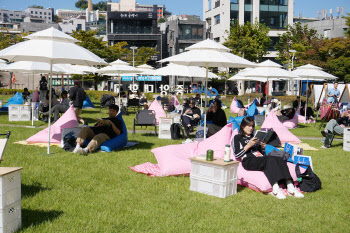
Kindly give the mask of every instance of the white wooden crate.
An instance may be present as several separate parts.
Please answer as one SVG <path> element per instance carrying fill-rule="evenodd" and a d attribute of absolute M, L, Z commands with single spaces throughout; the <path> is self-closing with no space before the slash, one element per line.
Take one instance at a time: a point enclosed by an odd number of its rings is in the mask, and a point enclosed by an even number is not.
<path fill-rule="evenodd" d="M 1 193 L 0 200 L 0 209 L 1 209 L 15 202 L 17 202 L 21 200 L 21 175 L 20 170 L 13 172 L 0 176 L 0 195 Z"/>
<path fill-rule="evenodd" d="M 5 233 L 14 232 L 20 229 L 22 224 L 21 217 L 21 201 L 19 201 L 10 205 L 9 205 L 2 209 L 0 209 L 0 233 Z"/>
<path fill-rule="evenodd" d="M 158 137 L 161 139 L 171 139 L 171 137 L 170 128 L 168 129 L 159 129 Z"/>
<path fill-rule="evenodd" d="M 204 179 L 209 180 L 220 182 L 228 182 L 236 180 L 237 178 L 238 163 L 226 166 L 219 166 L 214 164 L 199 162 L 201 161 L 193 161 L 192 159 L 191 164 L 191 176 L 199 177 Z"/>

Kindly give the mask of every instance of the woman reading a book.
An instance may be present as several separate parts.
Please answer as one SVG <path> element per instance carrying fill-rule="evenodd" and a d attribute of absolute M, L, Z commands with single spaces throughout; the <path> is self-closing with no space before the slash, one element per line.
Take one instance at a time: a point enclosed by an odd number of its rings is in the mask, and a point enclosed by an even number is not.
<path fill-rule="evenodd" d="M 242 121 L 239 132 L 233 139 L 232 144 L 236 158 L 241 159 L 242 165 L 246 170 L 251 171 L 263 171 L 271 185 L 273 189 L 271 193 L 274 196 L 279 199 L 285 199 L 286 197 L 282 191 L 279 187 L 279 183 L 284 182 L 287 186 L 287 190 L 289 194 L 299 198 L 301 198 L 305 196 L 301 193 L 294 187 L 292 178 L 289 171 L 287 164 L 281 157 L 270 156 L 266 156 L 264 150 L 266 145 L 264 142 L 260 142 L 257 138 L 253 136 L 255 125 L 254 121 L 252 117 L 245 117 Z"/>

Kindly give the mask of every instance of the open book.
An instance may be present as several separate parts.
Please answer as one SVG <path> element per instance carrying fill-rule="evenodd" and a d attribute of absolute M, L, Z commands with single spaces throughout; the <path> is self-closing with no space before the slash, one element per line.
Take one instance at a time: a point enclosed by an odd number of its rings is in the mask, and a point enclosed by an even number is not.
<path fill-rule="evenodd" d="M 255 133 L 254 137 L 258 139 L 260 143 L 263 142 L 264 142 L 264 140 L 266 137 L 268 132 L 266 131 L 259 130 Z"/>
<path fill-rule="evenodd" d="M 110 125 L 109 121 L 104 119 L 98 118 L 96 118 L 98 123 L 101 122 L 102 122 L 102 124 L 106 126 L 110 126 Z"/>

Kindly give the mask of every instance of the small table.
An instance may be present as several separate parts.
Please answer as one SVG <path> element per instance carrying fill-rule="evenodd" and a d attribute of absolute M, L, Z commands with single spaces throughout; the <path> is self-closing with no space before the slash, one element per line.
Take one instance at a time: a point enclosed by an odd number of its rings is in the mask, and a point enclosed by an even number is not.
<path fill-rule="evenodd" d="M 207 161 L 203 158 L 191 157 L 191 172 L 190 176 L 191 182 L 190 190 L 218 197 L 223 198 L 233 195 L 237 193 L 237 173 L 239 161 L 224 162 L 223 158 L 216 158 L 212 161 Z"/>
<path fill-rule="evenodd" d="M 20 229 L 22 224 L 21 213 L 21 167 L 0 167 L 1 198 L 0 199 L 0 232 L 14 232 Z"/>

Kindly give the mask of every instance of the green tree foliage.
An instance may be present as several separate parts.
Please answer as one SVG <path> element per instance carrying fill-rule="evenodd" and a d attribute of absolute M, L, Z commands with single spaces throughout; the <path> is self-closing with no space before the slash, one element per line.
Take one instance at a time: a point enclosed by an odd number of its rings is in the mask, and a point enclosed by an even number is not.
<path fill-rule="evenodd" d="M 155 48 L 145 47 L 141 47 L 135 51 L 135 66 L 145 64 L 152 58 L 150 57 L 159 53 Z M 127 55 L 126 60 L 132 63 L 133 59 L 133 51 L 131 50 L 129 50 Z"/>
<path fill-rule="evenodd" d="M 227 39 L 224 43 L 224 45 L 233 50 L 231 52 L 244 58 L 251 61 L 255 62 L 261 58 L 268 53 L 268 49 L 271 44 L 271 40 L 268 34 L 270 29 L 264 25 L 256 21 L 253 25 L 249 22 L 243 25 L 236 23 L 232 24 L 230 29 L 230 33 Z"/>
<path fill-rule="evenodd" d="M 290 63 L 293 55 L 289 50 L 296 50 L 297 52 L 295 55 L 294 67 L 296 67 L 303 64 L 310 63 L 320 66 L 324 66 L 325 64 L 318 60 L 317 55 L 321 46 L 323 45 L 323 39 L 318 37 L 316 30 L 312 29 L 308 29 L 308 25 L 302 26 L 300 22 L 299 22 L 294 25 L 296 26 L 287 25 L 287 32 L 283 33 L 280 37 L 279 43 L 277 43 L 275 47 L 278 52 L 278 58 L 283 64 Z"/>
<path fill-rule="evenodd" d="M 159 18 L 158 23 L 163 23 L 167 21 L 163 18 Z"/>
<path fill-rule="evenodd" d="M 0 32 L 0 50 L 4 49 L 8 47 L 24 40 L 23 37 L 24 36 L 28 34 L 25 34 L 17 35 L 6 33 L 8 32 Z"/>
<path fill-rule="evenodd" d="M 79 0 L 75 3 L 75 7 L 80 9 L 84 9 L 88 8 L 88 1 L 86 0 Z"/>
<path fill-rule="evenodd" d="M 350 13 L 347 13 L 348 16 L 343 18 L 347 19 L 346 20 L 346 24 L 348 27 L 348 29 L 346 33 L 346 36 L 350 38 L 350 29 L 349 31 L 350 27 Z"/>
<path fill-rule="evenodd" d="M 29 8 L 35 8 L 40 9 L 44 9 L 43 6 L 36 5 L 33 5 L 28 7 Z"/>

